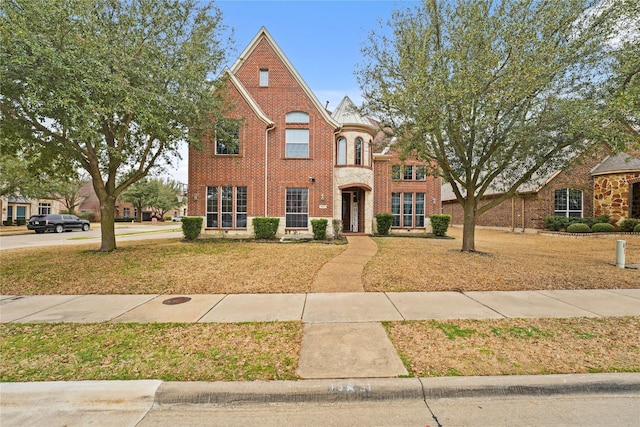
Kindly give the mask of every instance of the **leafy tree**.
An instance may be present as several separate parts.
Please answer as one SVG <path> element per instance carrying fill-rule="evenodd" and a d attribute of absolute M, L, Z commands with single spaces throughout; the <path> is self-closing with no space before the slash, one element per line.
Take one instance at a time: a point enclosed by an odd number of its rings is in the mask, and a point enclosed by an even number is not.
<path fill-rule="evenodd" d="M 208 80 L 225 58 L 221 35 L 221 13 L 210 3 L 203 5 L 197 0 L 4 0 L 0 5 L 0 129 L 3 134 L 21 134 L 29 144 L 48 156 L 72 159 L 91 176 L 93 187 L 100 203 L 102 241 L 100 251 L 110 251 L 116 248 L 114 221 L 115 201 L 127 187 L 174 160 L 180 143 L 199 144 L 203 132 L 211 132 L 209 114 L 220 114 L 220 101 Z M 118 182 L 120 175 L 128 178 Z"/>
<path fill-rule="evenodd" d="M 83 189 L 91 180 L 87 173 L 80 172 L 76 174 L 76 176 L 69 179 L 55 179 L 49 182 L 49 189 L 50 193 L 49 198 L 60 200 L 64 205 L 70 214 L 76 214 L 75 209 L 82 201 L 86 199 L 87 195 L 82 193 Z"/>
<path fill-rule="evenodd" d="M 174 180 L 168 180 L 154 179 L 149 182 L 153 189 L 153 195 L 147 206 L 153 209 L 156 215 L 163 218 L 170 209 L 183 205 L 178 200 L 177 196 L 181 190 L 179 183 Z"/>
<path fill-rule="evenodd" d="M 155 189 L 146 178 L 136 182 L 122 192 L 120 199 L 133 205 L 136 211 L 136 222 L 142 222 L 142 214 L 143 208 L 150 205 L 153 201 Z"/>
<path fill-rule="evenodd" d="M 365 110 L 390 126 L 405 152 L 413 152 L 432 162 L 432 173 L 441 175 L 451 186 L 464 211 L 463 251 L 475 251 L 475 224 L 478 216 L 513 196 L 521 185 L 565 165 L 573 153 L 583 148 L 591 131 L 602 126 L 601 116 L 594 114 L 600 107 L 594 86 L 604 82 L 597 78 L 598 65 L 607 57 L 604 45 L 609 33 L 611 14 L 607 9 L 597 14 L 591 13 L 598 0 L 570 0 L 539 2 L 526 0 L 441 2 L 436 0 L 426 0 L 415 8 L 394 12 L 388 24 L 391 31 L 374 31 L 363 49 L 365 61 L 356 72 L 365 97 Z M 503 192 L 499 197 L 481 201 L 489 189 Z"/>

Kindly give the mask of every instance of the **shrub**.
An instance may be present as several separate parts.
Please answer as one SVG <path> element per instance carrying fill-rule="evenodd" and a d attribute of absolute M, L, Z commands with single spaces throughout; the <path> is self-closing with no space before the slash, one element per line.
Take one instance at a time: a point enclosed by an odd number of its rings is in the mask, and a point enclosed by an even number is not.
<path fill-rule="evenodd" d="M 273 239 L 277 232 L 279 225 L 279 218 L 257 217 L 252 220 L 253 225 L 254 229 L 255 239 Z"/>
<path fill-rule="evenodd" d="M 12 219 L 8 219 L 8 220 L 3 221 L 3 225 L 6 226 L 12 226 L 13 224 L 13 223 Z"/>
<path fill-rule="evenodd" d="M 333 229 L 333 236 L 335 240 L 340 239 L 342 231 L 342 221 L 340 220 L 335 219 L 332 221 Z"/>
<path fill-rule="evenodd" d="M 640 233 L 640 223 L 638 224 L 634 227 L 633 232 L 635 232 Z"/>
<path fill-rule="evenodd" d="M 203 221 L 203 217 L 184 217 L 181 223 L 184 236 L 187 240 L 195 240 L 200 235 Z"/>
<path fill-rule="evenodd" d="M 431 225 L 433 234 L 437 236 L 445 236 L 448 229 L 449 224 L 451 220 L 451 215 L 447 214 L 435 214 L 430 216 Z"/>
<path fill-rule="evenodd" d="M 615 231 L 615 227 L 612 224 L 608 223 L 596 223 L 591 227 L 591 231 L 595 233 L 598 232 L 611 232 Z"/>
<path fill-rule="evenodd" d="M 118 218 L 114 218 L 114 222 L 131 222 L 135 220 L 135 218 L 131 217 L 116 217 Z"/>
<path fill-rule="evenodd" d="M 93 212 L 84 212 L 80 217 L 89 221 L 90 222 L 95 222 L 96 220 L 96 214 Z"/>
<path fill-rule="evenodd" d="M 611 219 L 610 216 L 606 215 L 600 215 L 596 217 L 595 218 L 595 223 L 611 223 Z"/>
<path fill-rule="evenodd" d="M 569 218 L 562 216 L 547 216 L 544 220 L 544 228 L 553 231 L 559 231 L 564 230 L 568 227 L 569 223 Z"/>
<path fill-rule="evenodd" d="M 631 232 L 635 230 L 636 225 L 640 224 L 640 220 L 638 219 L 630 218 L 632 219 L 626 219 L 621 223 L 619 227 L 620 231 L 625 232 Z"/>
<path fill-rule="evenodd" d="M 590 233 L 591 231 L 589 225 L 582 223 L 572 223 L 574 224 L 570 224 L 567 228 L 566 231 L 570 233 Z"/>
<path fill-rule="evenodd" d="M 377 234 L 382 235 L 389 235 L 389 231 L 392 225 L 393 221 L 393 214 L 389 213 L 380 213 L 375 215 L 376 219 L 377 230 Z"/>
<path fill-rule="evenodd" d="M 26 225 L 26 221 L 28 221 L 24 218 L 17 218 L 15 221 L 15 222 L 17 226 L 21 226 Z"/>
<path fill-rule="evenodd" d="M 312 229 L 314 237 L 314 240 L 322 240 L 326 239 L 326 231 L 328 223 L 328 219 L 312 219 L 311 221 Z"/>

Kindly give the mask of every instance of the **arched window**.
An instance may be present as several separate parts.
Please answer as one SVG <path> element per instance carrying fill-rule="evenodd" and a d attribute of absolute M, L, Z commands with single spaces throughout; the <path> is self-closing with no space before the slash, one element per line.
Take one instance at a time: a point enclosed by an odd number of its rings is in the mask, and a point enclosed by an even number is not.
<path fill-rule="evenodd" d="M 337 144 L 337 164 L 340 165 L 345 165 L 346 163 L 346 151 L 347 153 L 346 144 L 346 138 L 342 137 L 338 139 Z"/>
<path fill-rule="evenodd" d="M 309 114 L 304 112 L 296 111 L 292 112 L 290 112 L 286 114 L 286 123 L 309 123 Z"/>
<path fill-rule="evenodd" d="M 363 142 L 362 138 L 357 137 L 355 141 L 355 164 L 358 165 L 362 165 L 363 151 Z"/>

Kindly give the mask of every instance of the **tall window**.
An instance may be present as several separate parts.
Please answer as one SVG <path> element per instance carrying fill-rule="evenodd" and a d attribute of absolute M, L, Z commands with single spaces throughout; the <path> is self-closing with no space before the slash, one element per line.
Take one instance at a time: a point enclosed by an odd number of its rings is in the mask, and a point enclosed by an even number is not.
<path fill-rule="evenodd" d="M 400 197 L 401 193 L 397 192 L 393 192 L 395 193 L 392 193 L 392 208 L 391 208 L 393 216 L 393 221 L 392 226 L 395 227 L 400 227 L 401 223 L 400 219 Z"/>
<path fill-rule="evenodd" d="M 403 227 L 413 227 L 413 193 L 404 193 L 403 216 Z"/>
<path fill-rule="evenodd" d="M 41 215 L 46 215 L 51 213 L 51 204 L 49 203 L 39 203 L 38 208 L 38 214 Z"/>
<path fill-rule="evenodd" d="M 264 68 L 259 70 L 259 86 L 262 87 L 267 87 L 269 84 L 269 73 L 268 69 Z"/>
<path fill-rule="evenodd" d="M 207 188 L 206 217 L 206 228 L 247 228 L 247 186 L 241 186 L 237 187 L 229 186 L 212 186 Z"/>
<path fill-rule="evenodd" d="M 415 175 L 416 175 L 415 179 L 418 180 L 425 180 L 426 178 L 426 166 L 422 165 L 420 165 L 416 167 L 416 171 Z"/>
<path fill-rule="evenodd" d="M 223 186 L 221 193 L 221 224 L 222 228 L 233 228 L 233 186 Z"/>
<path fill-rule="evenodd" d="M 425 227 L 425 193 L 416 193 L 415 210 L 415 227 Z"/>
<path fill-rule="evenodd" d="M 218 187 L 207 187 L 206 215 L 206 227 L 211 228 L 218 228 L 218 216 L 219 212 L 218 207 L 218 203 L 219 199 L 218 194 Z"/>
<path fill-rule="evenodd" d="M 340 165 L 345 165 L 346 163 L 346 139 L 342 137 L 338 139 L 337 144 L 337 164 Z"/>
<path fill-rule="evenodd" d="M 235 155 L 239 154 L 239 123 L 237 120 L 222 118 L 217 121 L 216 126 L 216 154 L 221 155 Z"/>
<path fill-rule="evenodd" d="M 286 212 L 285 216 L 286 228 L 308 228 L 308 189 L 304 188 L 286 188 Z"/>
<path fill-rule="evenodd" d="M 576 189 L 568 189 L 561 189 L 555 190 L 554 201 L 555 209 L 553 214 L 557 216 L 574 217 L 583 217 L 583 194 L 582 190 Z"/>
<path fill-rule="evenodd" d="M 355 164 L 358 165 L 362 165 L 363 151 L 363 142 L 361 138 L 356 138 L 355 143 Z"/>
<path fill-rule="evenodd" d="M 403 179 L 406 180 L 412 180 L 413 178 L 413 166 L 409 165 L 405 165 L 404 168 L 404 172 Z"/>
<path fill-rule="evenodd" d="M 130 208 L 126 207 L 124 208 L 123 209 L 123 217 L 126 218 L 130 218 Z"/>
<path fill-rule="evenodd" d="M 236 187 L 236 228 L 247 228 L 247 199 L 248 201 L 247 192 L 247 187 Z"/>
<path fill-rule="evenodd" d="M 288 158 L 309 158 L 309 128 L 295 127 L 292 128 L 287 128 L 285 136 L 286 138 L 286 143 L 285 156 Z M 303 112 L 295 111 L 286 114 L 286 123 L 296 125 L 309 123 L 309 115 Z"/>

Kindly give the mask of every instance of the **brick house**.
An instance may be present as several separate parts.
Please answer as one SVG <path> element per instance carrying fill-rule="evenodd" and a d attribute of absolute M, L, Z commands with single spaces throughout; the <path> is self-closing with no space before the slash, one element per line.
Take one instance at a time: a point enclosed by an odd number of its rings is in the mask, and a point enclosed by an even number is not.
<path fill-rule="evenodd" d="M 529 230 L 543 229 L 544 217 L 552 215 L 575 217 L 592 217 L 602 215 L 609 215 L 613 223 L 628 218 L 640 218 L 640 153 L 636 152 L 611 154 L 601 149 L 584 153 L 579 156 L 564 169 L 539 178 L 521 187 L 515 196 L 505 201 L 477 218 L 477 225 L 523 232 Z M 442 185 L 442 212 L 452 215 L 452 224 L 463 224 L 462 206 L 457 202 L 450 186 Z M 500 193 L 487 192 L 485 200 L 497 197 Z"/>
<path fill-rule="evenodd" d="M 204 217 L 204 234 L 253 236 L 252 219 L 256 217 L 280 217 L 279 237 L 287 235 L 306 237 L 312 236 L 310 220 L 323 218 L 328 220 L 328 234 L 336 231 L 371 234 L 375 231 L 375 213 L 393 212 L 397 219 L 393 224 L 396 231 L 423 231 L 430 229 L 427 216 L 440 210 L 440 179 L 426 176 L 424 164 L 411 160 L 401 163 L 391 143 L 383 144 L 377 123 L 358 114 L 351 100 L 346 96 L 332 113 L 324 108 L 263 26 L 225 75 L 227 85 L 224 95 L 231 107 L 225 117 L 216 119 L 216 132 L 204 144 L 204 150 L 189 149 L 189 176 L 188 207 L 190 215 Z"/>

